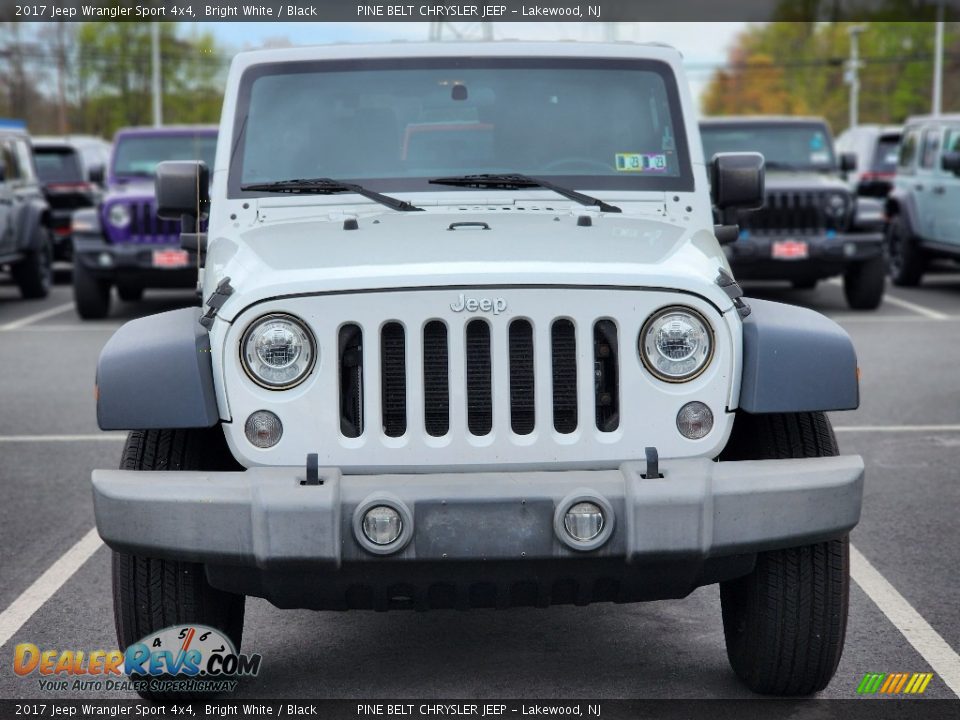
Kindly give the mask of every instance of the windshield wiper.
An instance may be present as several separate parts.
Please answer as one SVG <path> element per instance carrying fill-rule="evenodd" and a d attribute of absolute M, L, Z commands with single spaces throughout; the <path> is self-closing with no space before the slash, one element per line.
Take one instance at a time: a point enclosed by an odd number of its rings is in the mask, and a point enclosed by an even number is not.
<path fill-rule="evenodd" d="M 515 190 L 538 187 L 550 190 L 558 194 L 585 206 L 594 206 L 605 212 L 618 213 L 622 212 L 621 208 L 607 203 L 600 199 L 543 180 L 520 174 L 509 173 L 505 174 L 480 174 L 438 178 L 428 180 L 432 184 L 436 184 L 483 189 L 494 189 Z"/>
<path fill-rule="evenodd" d="M 355 193 L 398 211 L 422 211 L 423 209 L 412 204 L 365 188 L 358 184 L 343 182 L 328 178 L 312 178 L 308 179 L 296 179 L 241 185 L 240 190 L 277 193 L 306 194 L 320 194 L 325 195 L 346 192 Z"/>

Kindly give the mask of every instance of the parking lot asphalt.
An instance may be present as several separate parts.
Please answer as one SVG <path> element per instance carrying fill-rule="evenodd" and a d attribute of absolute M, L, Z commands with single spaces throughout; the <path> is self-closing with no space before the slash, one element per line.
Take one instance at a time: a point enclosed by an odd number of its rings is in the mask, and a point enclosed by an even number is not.
<path fill-rule="evenodd" d="M 956 578 L 960 539 L 960 274 L 937 274 L 915 289 L 891 288 L 881 309 L 860 314 L 847 310 L 838 283 L 823 283 L 814 291 L 796 291 L 770 286 L 747 287 L 747 295 L 807 305 L 834 318 L 853 336 L 862 370 L 861 409 L 832 415 L 842 452 L 863 454 L 867 475 L 862 521 L 853 532 L 854 568 L 846 649 L 836 677 L 821 697 L 851 699 L 866 672 L 936 672 L 924 698 L 955 698 L 960 691 L 960 614 Z M 750 698 L 726 664 L 718 589 L 712 585 L 680 601 L 528 610 L 414 613 L 280 611 L 260 599 L 248 599 L 243 649 L 263 655 L 261 676 L 241 684 L 237 698 Z M 69 286 L 61 285 L 44 301 L 20 302 L 14 287 L 0 281 L 0 605 L 0 698 L 76 698 L 78 693 L 40 691 L 36 675 L 21 679 L 9 670 L 15 644 L 29 642 L 50 649 L 90 651 L 115 647 L 109 570 L 110 554 L 90 532 L 94 525 L 89 479 L 92 468 L 117 466 L 124 436 L 98 432 L 94 410 L 93 385 L 96 357 L 111 333 L 127 319 L 191 303 L 190 293 L 151 293 L 139 304 L 117 303 L 107 320 L 83 323 L 73 312 Z M 80 697 L 133 697 L 122 693 L 86 692 Z"/>

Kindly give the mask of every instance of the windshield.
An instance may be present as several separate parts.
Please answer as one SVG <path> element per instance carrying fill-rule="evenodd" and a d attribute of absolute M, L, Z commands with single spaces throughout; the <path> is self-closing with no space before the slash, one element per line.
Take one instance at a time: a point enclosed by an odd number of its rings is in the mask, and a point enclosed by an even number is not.
<path fill-rule="evenodd" d="M 34 156 L 35 164 L 39 178 L 45 183 L 70 182 L 82 182 L 84 178 L 77 153 L 72 148 L 48 148 L 34 147 Z"/>
<path fill-rule="evenodd" d="M 889 173 L 895 173 L 899 152 L 899 147 L 900 135 L 881 136 L 877 143 L 872 169 L 874 172 Z"/>
<path fill-rule="evenodd" d="M 158 162 L 174 160 L 203 160 L 209 168 L 213 169 L 216 146 L 216 135 L 208 133 L 169 135 L 127 135 L 118 139 L 113 158 L 113 175 L 117 177 L 153 177 Z"/>
<path fill-rule="evenodd" d="M 522 173 L 585 189 L 676 190 L 693 188 L 675 78 L 667 65 L 659 62 L 623 60 L 437 58 L 270 64 L 253 68 L 244 75 L 239 94 L 229 186 L 232 198 L 242 195 L 241 185 L 318 177 L 357 182 L 376 190 L 450 191 L 427 181 L 442 176 L 490 173 Z"/>
<path fill-rule="evenodd" d="M 705 157 L 708 161 L 714 154 L 722 152 L 758 152 L 764 155 L 767 165 L 772 169 L 824 170 L 834 168 L 835 160 L 830 137 L 824 125 L 817 123 L 782 123 L 774 124 L 752 123 L 738 123 L 724 124 L 704 123 L 701 129 Z"/>

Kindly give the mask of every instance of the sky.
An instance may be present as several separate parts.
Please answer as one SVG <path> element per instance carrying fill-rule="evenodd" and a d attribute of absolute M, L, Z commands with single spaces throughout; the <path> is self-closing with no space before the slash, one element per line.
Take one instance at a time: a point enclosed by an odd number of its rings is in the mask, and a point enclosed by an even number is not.
<path fill-rule="evenodd" d="M 370 42 L 400 40 L 428 40 L 430 23 L 412 22 L 352 22 L 332 23 L 219 22 L 202 24 L 202 30 L 211 30 L 221 43 L 232 50 L 253 49 L 268 45 L 308 45 L 338 42 Z M 739 22 L 723 23 L 652 23 L 616 23 L 615 31 L 620 39 L 644 42 L 663 42 L 676 47 L 684 56 L 692 93 L 698 102 L 713 67 L 726 61 L 727 53 L 737 33 L 744 29 L 746 23 Z M 604 40 L 605 23 L 524 22 L 520 23 L 493 23 L 495 39 L 540 40 L 572 39 L 587 40 Z M 450 36 L 450 27 L 462 34 L 479 35 L 479 23 L 448 23 L 443 35 Z"/>

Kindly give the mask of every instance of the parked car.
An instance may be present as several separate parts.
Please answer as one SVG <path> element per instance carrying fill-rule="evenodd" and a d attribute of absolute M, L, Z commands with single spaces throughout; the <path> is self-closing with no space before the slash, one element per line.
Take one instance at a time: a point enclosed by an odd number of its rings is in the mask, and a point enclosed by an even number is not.
<path fill-rule="evenodd" d="M 120 469 L 97 469 L 92 476 L 98 532 L 112 549 L 118 645 L 174 650 L 178 630 L 213 628 L 239 650 L 246 595 L 266 597 L 281 608 L 458 608 L 683 598 L 698 586 L 719 582 L 728 655 L 738 676 L 756 692 L 801 696 L 828 684 L 841 656 L 848 602 L 848 534 L 860 514 L 864 463 L 858 456 L 840 456 L 826 412 L 858 406 L 857 356 L 841 327 L 809 309 L 743 297 L 717 240 L 712 205 L 725 214 L 763 202 L 763 160 L 757 153 L 719 155 L 711 162 L 712 190 L 680 53 L 658 44 L 492 43 L 450 45 L 404 44 L 305 47 L 238 54 L 229 69 L 212 188 L 202 162 L 162 163 L 157 173 L 158 204 L 165 219 L 186 218 L 185 240 L 205 250 L 201 307 L 161 313 L 126 323 L 104 347 L 97 369 L 98 426 L 131 431 Z M 469 128 L 475 142 L 453 155 L 443 120 Z M 417 126 L 417 152 L 404 147 L 410 125 Z M 192 231 L 209 211 L 208 232 Z"/>
<path fill-rule="evenodd" d="M 839 175 L 855 169 L 856 158 L 850 154 L 839 155 L 835 152 L 828 124 L 821 118 L 750 116 L 702 119 L 701 128 L 706 158 L 722 152 L 758 151 L 765 156 L 767 195 L 763 210 L 741 214 L 739 238 L 725 247 L 736 278 L 743 280 L 789 280 L 796 288 L 813 288 L 821 279 L 842 275 L 847 304 L 853 309 L 874 309 L 882 302 L 885 280 L 881 230 L 869 233 L 852 232 L 856 198 Z"/>
<path fill-rule="evenodd" d="M 71 226 L 73 213 L 78 209 L 96 207 L 101 199 L 105 170 L 109 158 L 110 146 L 105 140 L 91 136 L 76 136 L 54 137 L 33 137 L 32 143 L 35 165 L 51 210 L 51 223 L 54 240 L 54 260 L 72 260 Z"/>
<path fill-rule="evenodd" d="M 52 236 L 50 226 L 50 210 L 37 177 L 28 134 L 25 129 L 6 123 L 0 127 L 0 267 L 10 272 L 24 299 L 42 298 L 48 296 L 52 280 Z"/>
<path fill-rule="evenodd" d="M 78 314 L 85 319 L 105 317 L 109 311 L 112 286 L 116 287 L 119 297 L 126 301 L 138 301 L 146 288 L 195 287 L 197 280 L 197 256 L 180 246 L 180 222 L 158 218 L 154 192 L 154 173 L 159 162 L 170 160 L 198 159 L 212 165 L 216 141 L 216 128 L 212 126 L 165 126 L 121 129 L 116 135 L 107 174 L 107 191 L 98 208 L 75 211 L 72 229 L 74 256 L 74 297 Z"/>
<path fill-rule="evenodd" d="M 856 210 L 853 223 L 857 230 L 870 231 L 883 230 L 885 222 L 885 200 L 892 187 L 897 162 L 902 126 L 860 125 L 854 128 L 849 128 L 839 135 L 836 141 L 836 151 L 852 153 L 857 157 L 856 170 L 847 173 L 848 186 L 856 195 Z"/>
<path fill-rule="evenodd" d="M 906 123 L 900 148 L 894 186 L 885 206 L 889 219 L 886 231 L 886 253 L 892 282 L 897 285 L 912 286 L 919 284 L 930 260 L 941 258 L 960 259 L 960 114 L 931 117 L 914 117 Z"/>

